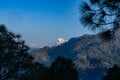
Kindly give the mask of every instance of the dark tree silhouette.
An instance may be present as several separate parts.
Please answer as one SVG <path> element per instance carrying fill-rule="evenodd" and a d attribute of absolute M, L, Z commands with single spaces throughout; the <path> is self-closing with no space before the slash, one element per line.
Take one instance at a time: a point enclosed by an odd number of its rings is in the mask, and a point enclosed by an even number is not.
<path fill-rule="evenodd" d="M 0 25 L 0 80 L 6 80 L 16 78 L 19 80 L 18 78 L 20 78 L 19 76 L 23 74 L 27 71 L 29 71 L 30 66 L 32 63 L 33 57 L 29 55 L 28 51 L 29 49 L 29 47 L 25 45 L 25 41 L 21 40 L 21 35 L 17 35 L 12 32 L 8 31 L 6 27 L 4 25 Z"/>
<path fill-rule="evenodd" d="M 70 59 L 67 59 L 63 57 L 58 57 L 52 64 L 52 66 L 50 68 L 50 74 L 51 78 L 50 76 L 51 80 L 78 80 L 78 74 L 75 67 L 73 63 Z"/>
<path fill-rule="evenodd" d="M 50 80 L 48 76 L 49 76 L 48 72 L 48 68 L 47 68 L 41 64 L 37 62 L 35 62 L 32 66 L 30 70 L 28 71 L 29 72 L 24 75 L 22 80 Z"/>
<path fill-rule="evenodd" d="M 113 67 L 109 69 L 106 76 L 104 76 L 103 80 L 120 80 L 120 67 L 117 66 L 119 65 L 114 65 Z"/>
<path fill-rule="evenodd" d="M 120 26 L 120 0 L 89 0 L 86 2 L 82 2 L 80 5 L 80 14 L 81 12 L 80 20 L 84 27 L 87 27 L 91 29 L 91 30 L 102 29 L 102 32 L 100 32 L 100 38 L 106 41 L 110 40 L 114 40 L 115 39 L 115 35 L 118 30 L 119 30 Z"/>

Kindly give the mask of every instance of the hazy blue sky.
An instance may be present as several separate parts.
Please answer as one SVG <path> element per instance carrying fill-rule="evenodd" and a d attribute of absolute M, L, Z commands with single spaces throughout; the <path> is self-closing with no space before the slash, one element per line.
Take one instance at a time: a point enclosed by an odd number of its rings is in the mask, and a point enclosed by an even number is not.
<path fill-rule="evenodd" d="M 66 40 L 70 39 L 72 37 L 76 37 L 81 36 L 81 35 L 86 33 L 90 33 L 90 31 L 82 27 L 82 26 L 79 21 L 79 10 L 78 10 L 81 0 L 0 0 L 0 22 L 1 24 L 5 24 L 9 30 L 16 32 L 14 33 L 19 33 L 23 36 L 22 39 L 26 40 L 26 43 L 31 46 L 36 47 L 41 47 L 46 45 L 50 46 L 52 45 L 56 45 L 56 42 L 57 38 L 61 37 Z"/>

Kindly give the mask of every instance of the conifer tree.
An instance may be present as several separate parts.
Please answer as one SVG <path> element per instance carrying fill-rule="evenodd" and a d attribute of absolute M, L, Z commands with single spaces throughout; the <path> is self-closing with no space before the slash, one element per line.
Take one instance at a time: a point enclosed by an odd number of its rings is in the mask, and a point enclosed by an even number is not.
<path fill-rule="evenodd" d="M 25 41 L 21 39 L 21 35 L 18 35 L 8 30 L 7 29 L 5 26 L 6 25 L 0 25 L 0 80 L 7 80 L 15 78 L 18 80 L 19 80 L 20 76 L 21 75 L 23 74 L 30 69 L 30 65 L 32 64 L 33 57 L 29 55 L 29 51 L 28 53 L 29 48 L 26 44 L 25 46 Z"/>
<path fill-rule="evenodd" d="M 105 41 L 114 40 L 116 36 L 116 34 L 115 36 L 116 32 L 120 29 L 120 0 L 88 0 L 86 3 L 85 1 L 81 3 L 79 9 L 80 9 L 81 17 L 80 15 L 80 20 L 84 27 L 87 27 L 91 29 L 92 30 L 94 30 L 99 29 L 103 31 L 101 32 L 100 33 L 100 38 Z"/>

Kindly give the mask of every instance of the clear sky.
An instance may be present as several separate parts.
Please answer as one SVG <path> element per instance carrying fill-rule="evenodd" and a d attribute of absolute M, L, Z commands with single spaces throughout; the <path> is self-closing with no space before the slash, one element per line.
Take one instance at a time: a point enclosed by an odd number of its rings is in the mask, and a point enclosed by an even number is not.
<path fill-rule="evenodd" d="M 58 38 L 60 37 L 66 40 L 67 40 L 73 37 L 77 37 L 87 33 L 91 33 L 90 30 L 88 30 L 83 27 L 82 26 L 79 21 L 79 16 L 80 16 L 78 8 L 81 1 L 82 0 L 0 0 L 0 22 L 1 24 L 5 24 L 9 30 L 16 32 L 14 33 L 19 33 L 22 35 L 22 39 L 25 40 L 28 45 L 32 47 L 42 47 L 46 45 L 51 46 L 56 45 L 57 39 Z"/>

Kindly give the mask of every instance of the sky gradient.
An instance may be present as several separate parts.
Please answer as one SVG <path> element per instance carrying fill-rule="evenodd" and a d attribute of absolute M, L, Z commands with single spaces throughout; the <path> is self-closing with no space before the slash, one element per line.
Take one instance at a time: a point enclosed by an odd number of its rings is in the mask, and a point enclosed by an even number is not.
<path fill-rule="evenodd" d="M 25 40 L 27 44 L 31 47 L 36 47 L 51 46 L 56 45 L 57 39 L 57 38 L 61 38 L 60 37 L 66 40 L 67 40 L 73 37 L 78 37 L 82 35 L 87 33 L 91 33 L 90 30 L 87 29 L 83 27 L 82 26 L 79 21 L 79 16 L 80 16 L 78 8 L 81 1 L 82 0 L 0 0 L 0 24 L 5 24 L 9 30 L 10 30 L 16 33 L 20 33 L 22 35 L 22 39 Z"/>

